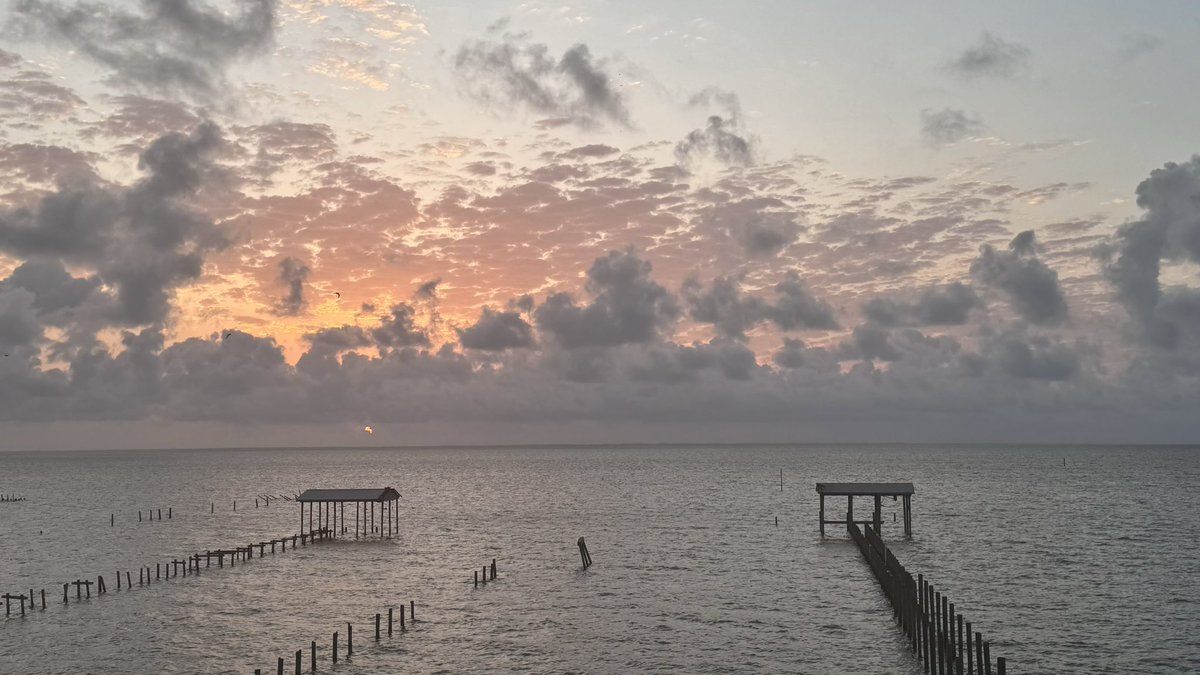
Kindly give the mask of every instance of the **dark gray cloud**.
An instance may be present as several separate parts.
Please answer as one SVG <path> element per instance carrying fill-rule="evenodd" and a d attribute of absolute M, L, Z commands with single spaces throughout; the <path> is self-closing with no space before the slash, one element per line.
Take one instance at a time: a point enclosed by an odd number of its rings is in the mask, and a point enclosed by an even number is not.
<path fill-rule="evenodd" d="M 1171 162 L 1154 171 L 1137 186 L 1137 203 L 1144 211 L 1143 217 L 1122 225 L 1113 240 L 1098 251 L 1104 265 L 1105 278 L 1115 287 L 1118 300 L 1134 319 L 1145 341 L 1160 347 L 1174 350 L 1187 335 L 1200 336 L 1200 314 L 1194 312 L 1196 295 L 1200 294 L 1196 287 L 1163 288 L 1160 279 L 1163 263 L 1180 262 L 1200 263 L 1200 155 L 1180 164 Z"/>
<path fill-rule="evenodd" d="M 755 257 L 767 257 L 776 255 L 795 242 L 804 228 L 798 221 L 797 213 L 787 208 L 786 204 L 778 199 L 756 196 L 734 201 L 723 201 L 703 210 L 696 219 L 697 226 L 733 240 L 748 254 Z"/>
<path fill-rule="evenodd" d="M 546 44 L 529 42 L 525 34 L 504 33 L 481 40 L 468 41 L 459 48 L 454 61 L 455 73 L 464 94 L 482 104 L 504 110 L 520 108 L 566 121 L 585 129 L 605 122 L 614 123 L 627 128 L 632 126 L 624 96 L 613 84 L 607 59 L 594 59 L 586 44 L 575 44 L 559 58 L 552 57 Z"/>
<path fill-rule="evenodd" d="M 805 329 L 812 330 L 830 330 L 839 328 L 830 305 L 811 295 L 794 271 L 774 287 L 776 298 L 773 303 L 759 297 L 741 295 L 740 281 L 729 277 L 717 277 L 706 291 L 696 281 L 685 284 L 683 292 L 688 308 L 688 315 L 692 320 L 712 325 L 722 337 L 739 341 L 746 340 L 746 332 L 761 322 L 768 322 L 785 331 Z"/>
<path fill-rule="evenodd" d="M 1160 37 L 1146 33 L 1138 32 L 1122 36 L 1118 54 L 1122 60 L 1131 61 L 1159 50 L 1165 44 Z"/>
<path fill-rule="evenodd" d="M 277 304 L 276 311 L 280 314 L 290 316 L 298 315 L 305 308 L 304 286 L 311 272 L 310 268 L 294 257 L 289 256 L 280 260 L 278 280 L 286 287 L 286 293 Z"/>
<path fill-rule="evenodd" d="M 438 287 L 443 280 L 439 277 L 422 283 L 414 293 L 414 297 L 419 300 L 428 301 L 432 301 L 436 300 Z"/>
<path fill-rule="evenodd" d="M 370 335 L 374 342 L 382 349 L 398 349 L 410 347 L 431 347 L 431 342 L 426 332 L 416 326 L 414 309 L 410 305 L 403 303 L 398 303 L 392 307 L 389 315 L 385 315 L 380 326 L 371 330 Z"/>
<path fill-rule="evenodd" d="M 683 166 L 690 166 L 704 158 L 711 158 L 722 164 L 737 166 L 752 166 L 757 160 L 757 142 L 754 138 L 742 135 L 736 122 L 713 115 L 708 118 L 706 127 L 689 132 L 685 138 L 677 144 L 674 151 L 677 162 Z"/>
<path fill-rule="evenodd" d="M 532 326 L 528 323 L 516 312 L 499 312 L 488 307 L 484 307 L 476 323 L 464 329 L 458 329 L 459 341 L 464 348 L 485 351 L 502 351 L 510 349 L 534 347 L 535 343 Z"/>
<path fill-rule="evenodd" d="M 785 337 L 781 346 L 772 356 L 773 363 L 782 368 L 789 369 L 800 368 L 808 363 L 808 358 L 805 356 L 808 349 L 807 345 L 801 340 Z"/>
<path fill-rule="evenodd" d="M 1008 42 L 989 32 L 984 32 L 976 43 L 948 62 L 947 67 L 951 72 L 965 79 L 989 78 L 1002 79 L 1014 78 L 1025 74 L 1029 69 L 1032 52 L 1025 46 L 1015 43 Z"/>
<path fill-rule="evenodd" d="M 985 129 L 984 124 L 977 116 L 971 115 L 962 110 L 949 108 L 944 108 L 940 110 L 924 109 L 921 113 L 921 135 L 928 144 L 932 146 L 949 145 L 979 133 Z"/>
<path fill-rule="evenodd" d="M 223 142 L 217 125 L 204 123 L 188 134 L 169 133 L 155 140 L 141 153 L 138 165 L 147 175 L 127 190 L 89 182 L 66 186 L 44 197 L 35 208 L 0 212 L 0 250 L 21 259 L 52 258 L 93 269 L 99 278 L 116 293 L 106 312 L 107 319 L 120 325 L 160 324 L 168 315 L 173 288 L 199 278 L 204 255 L 227 244 L 224 234 L 210 219 L 187 206 L 187 202 L 203 187 L 219 181 L 224 173 L 211 159 Z"/>
<path fill-rule="evenodd" d="M 1059 285 L 1057 273 L 1036 257 L 1033 231 L 1024 231 L 1017 235 L 1010 243 L 1007 251 L 998 251 L 989 245 L 981 245 L 979 257 L 971 263 L 970 271 L 982 284 L 1000 289 L 1007 294 L 1014 310 L 1024 319 L 1035 324 L 1056 324 L 1065 321 L 1068 315 L 1068 306 Z"/>
<path fill-rule="evenodd" d="M 95 276 L 78 278 L 71 275 L 59 260 L 39 258 L 27 261 L 15 269 L 7 279 L 0 282 L 0 289 L 11 288 L 22 288 L 34 294 L 34 306 L 43 321 L 51 322 L 44 316 L 58 314 L 64 310 L 74 309 L 85 303 L 101 285 L 100 279 Z"/>
<path fill-rule="evenodd" d="M 990 342 L 983 356 L 992 358 L 1003 373 L 1016 378 L 1055 381 L 1068 380 L 1078 375 L 1081 369 L 1081 358 L 1078 349 L 1044 336 L 1028 336 L 1016 334 L 1008 334 Z"/>
<path fill-rule="evenodd" d="M 973 289 L 959 282 L 955 282 L 943 287 L 929 287 L 920 292 L 914 301 L 906 302 L 884 297 L 873 298 L 864 304 L 862 310 L 865 317 L 882 326 L 918 326 L 961 325 L 966 323 L 971 309 L 980 306 L 980 300 Z"/>
<path fill-rule="evenodd" d="M 882 361 L 889 362 L 901 359 L 901 354 L 891 342 L 891 331 L 887 328 L 872 322 L 868 322 L 854 328 L 849 338 L 839 343 L 836 352 L 839 358 L 846 360 L 855 359 L 866 361 Z"/>
<path fill-rule="evenodd" d="M 31 39 L 42 37 L 61 41 L 109 70 L 122 83 L 159 91 L 176 92 L 208 97 L 218 93 L 224 85 L 226 69 L 236 61 L 262 52 L 273 43 L 276 0 L 242 0 L 237 3 L 240 11 L 230 14 L 202 2 L 175 0 L 168 2 L 142 1 L 142 12 L 131 12 L 108 3 L 84 2 L 69 4 L 46 0 L 19 0 L 13 8 L 11 27 L 20 38 Z"/>
<path fill-rule="evenodd" d="M 534 310 L 535 323 L 543 332 L 552 335 L 558 343 L 567 348 L 610 346 L 655 340 L 680 315 L 676 298 L 667 289 L 650 279 L 651 264 L 643 260 L 632 250 L 611 252 L 595 261 L 587 273 L 586 290 L 594 296 L 591 304 L 579 306 L 569 293 L 554 293 Z"/>

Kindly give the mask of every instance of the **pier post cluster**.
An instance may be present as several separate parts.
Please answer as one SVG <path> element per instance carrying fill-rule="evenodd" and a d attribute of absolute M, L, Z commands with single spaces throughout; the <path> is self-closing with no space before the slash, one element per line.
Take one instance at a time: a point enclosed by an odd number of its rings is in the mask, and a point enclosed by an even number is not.
<path fill-rule="evenodd" d="M 140 568 L 138 586 L 151 585 L 154 581 L 192 574 L 200 574 L 201 569 L 211 567 L 211 560 L 217 558 L 219 568 L 223 568 L 227 556 L 231 568 L 237 560 L 247 561 L 254 558 L 254 551 L 257 547 L 259 557 L 264 557 L 267 546 L 274 555 L 278 544 L 281 552 L 286 552 L 289 541 L 293 548 L 332 539 L 334 533 L 326 528 L 227 549 L 210 550 L 164 563 L 156 562 L 153 568 L 147 565 Z M 96 582 L 81 579 L 62 584 L 63 589 L 62 604 L 70 604 L 69 591 L 71 585 L 75 586 L 75 601 L 90 599 L 93 584 L 99 595 L 108 593 L 108 588 L 103 576 L 97 576 Z M 5 601 L 6 617 L 11 616 L 13 601 L 20 601 L 19 611 L 23 617 L 27 608 L 34 610 L 35 595 L 32 588 L 27 595 L 6 593 L 0 597 Z M 125 587 L 131 590 L 133 585 L 130 571 L 125 571 Z M 122 571 L 116 571 L 117 590 L 122 589 Z M 41 609 L 46 609 L 45 590 L 41 589 Z"/>
<path fill-rule="evenodd" d="M 347 622 L 344 643 L 342 642 L 340 633 L 335 631 L 332 635 L 330 655 L 332 664 L 337 664 L 340 656 L 343 652 L 345 660 L 350 660 L 354 653 L 353 626 L 352 622 Z M 314 639 L 309 646 L 309 672 L 317 672 L 318 649 L 317 643 Z M 295 673 L 302 673 L 304 666 L 303 661 L 304 649 L 295 651 L 293 664 Z M 375 641 L 379 642 L 382 637 L 382 613 L 375 613 L 374 618 L 375 631 L 374 636 Z M 389 607 L 387 611 L 387 636 L 391 637 L 393 633 L 393 612 L 395 608 Z M 400 604 L 399 609 L 399 631 L 406 631 L 404 604 Z M 284 657 L 276 657 L 276 675 L 283 675 L 286 662 Z M 415 601 L 409 600 L 409 623 L 415 625 Z M 255 675 L 262 675 L 262 669 L 255 669 Z M 344 644 L 344 652 L 340 648 Z"/>
<path fill-rule="evenodd" d="M 489 570 L 490 572 L 490 580 L 495 580 L 496 576 L 496 560 L 494 557 L 490 565 L 490 571 L 488 565 L 484 565 L 482 568 L 483 574 L 483 583 L 486 584 L 489 580 Z M 478 588 L 480 581 L 480 574 L 477 569 L 474 573 L 474 586 Z"/>
<path fill-rule="evenodd" d="M 870 528 L 861 529 L 848 517 L 847 529 L 870 567 L 893 608 L 895 619 L 909 639 L 910 648 L 924 664 L 924 672 L 935 675 L 1006 675 L 1006 659 L 1001 657 L 996 658 L 994 670 L 990 652 L 990 645 L 956 609 L 954 605 L 920 575 L 915 581 L 912 576 L 887 548 L 877 533 Z"/>
<path fill-rule="evenodd" d="M 592 560 L 585 541 L 585 537 L 580 537 L 577 542 L 580 552 L 583 569 L 586 569 L 591 566 Z"/>

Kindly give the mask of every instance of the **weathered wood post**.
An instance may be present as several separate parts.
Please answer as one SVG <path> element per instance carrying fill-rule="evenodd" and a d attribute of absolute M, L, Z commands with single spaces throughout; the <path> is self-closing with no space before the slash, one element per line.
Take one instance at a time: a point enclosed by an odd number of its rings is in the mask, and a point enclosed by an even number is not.
<path fill-rule="evenodd" d="M 380 613 L 376 613 L 375 618 L 375 640 L 378 642 L 381 636 L 381 629 L 380 631 L 381 623 L 381 617 Z"/>
<path fill-rule="evenodd" d="M 496 560 L 497 559 L 493 558 L 491 564 L 491 575 L 494 580 L 496 576 Z"/>
<path fill-rule="evenodd" d="M 131 589 L 132 588 L 131 579 L 131 573 L 127 569 L 126 574 L 126 582 L 127 588 Z"/>
<path fill-rule="evenodd" d="M 483 571 L 483 580 L 486 585 L 487 579 L 488 581 L 487 576 L 488 569 L 486 565 L 482 567 Z"/>
<path fill-rule="evenodd" d="M 390 638 L 393 634 L 393 608 L 389 607 L 388 610 L 388 635 Z"/>
<path fill-rule="evenodd" d="M 63 603 L 66 604 L 68 603 L 68 593 L 69 583 L 63 583 Z"/>
<path fill-rule="evenodd" d="M 479 578 L 478 571 L 474 571 L 474 587 L 477 588 L 479 584 Z"/>
<path fill-rule="evenodd" d="M 46 608 L 45 590 L 44 588 L 40 590 L 41 597 L 41 601 L 42 609 L 45 610 Z"/>
<path fill-rule="evenodd" d="M 316 641 L 312 639 L 311 644 L 311 656 L 310 660 L 311 666 L 311 672 L 316 672 L 317 654 L 317 648 Z"/>
<path fill-rule="evenodd" d="M 976 675 L 985 675 L 983 643 L 981 632 L 976 631 L 975 634 L 976 660 Z"/>
<path fill-rule="evenodd" d="M 825 495 L 822 493 L 819 498 L 819 524 L 820 536 L 824 539 L 825 533 Z"/>
<path fill-rule="evenodd" d="M 965 622 L 966 642 L 966 651 L 967 671 L 968 675 L 974 675 L 974 669 L 975 659 L 973 658 L 972 643 L 972 625 L 970 621 Z"/>
<path fill-rule="evenodd" d="M 985 675 L 992 675 L 992 666 L 990 656 L 990 642 L 983 642 L 983 654 L 985 669 Z"/>
<path fill-rule="evenodd" d="M 415 601 L 410 600 L 410 616 L 411 620 L 415 625 Z"/>
<path fill-rule="evenodd" d="M 996 661 L 997 671 L 997 675 L 1006 675 L 1006 659 L 1003 657 L 998 657 Z"/>
<path fill-rule="evenodd" d="M 399 615 L 400 617 L 400 628 L 402 632 L 406 630 L 405 618 L 405 614 L 403 604 L 401 604 Z"/>
<path fill-rule="evenodd" d="M 348 622 L 347 625 L 347 646 L 346 655 L 349 659 L 352 655 L 353 650 L 352 641 L 352 624 Z"/>
<path fill-rule="evenodd" d="M 301 675 L 302 670 L 302 650 L 297 650 L 295 654 L 295 675 Z"/>
<path fill-rule="evenodd" d="M 281 657 L 277 657 L 277 675 L 283 675 L 284 665 L 284 659 Z"/>
<path fill-rule="evenodd" d="M 335 665 L 338 660 L 338 632 L 335 631 L 333 634 L 332 643 L 332 661 Z"/>

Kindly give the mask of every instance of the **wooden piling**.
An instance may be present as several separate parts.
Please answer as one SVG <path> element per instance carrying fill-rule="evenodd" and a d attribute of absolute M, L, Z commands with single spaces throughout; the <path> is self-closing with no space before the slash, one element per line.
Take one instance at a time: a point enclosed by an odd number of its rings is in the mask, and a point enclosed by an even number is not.
<path fill-rule="evenodd" d="M 474 587 L 477 588 L 479 584 L 479 580 L 478 571 L 474 571 Z"/>
<path fill-rule="evenodd" d="M 380 631 L 381 623 L 381 614 L 376 612 L 375 617 L 375 640 L 378 642 L 381 636 L 381 629 Z"/>
<path fill-rule="evenodd" d="M 405 614 L 403 604 L 401 604 L 400 609 L 399 615 L 400 619 L 400 630 L 405 632 L 406 628 L 405 619 Z"/>
<path fill-rule="evenodd" d="M 63 583 L 63 603 L 66 604 L 68 603 L 68 591 L 69 583 Z"/>
<path fill-rule="evenodd" d="M 311 656 L 310 660 L 311 666 L 311 672 L 316 672 L 317 653 L 317 645 L 315 640 L 311 640 Z"/>
<path fill-rule="evenodd" d="M 390 638 L 393 634 L 393 608 L 388 607 L 388 635 Z"/>
<path fill-rule="evenodd" d="M 491 564 L 491 574 L 493 579 L 495 579 L 496 575 L 496 560 L 497 559 L 493 558 Z"/>
<path fill-rule="evenodd" d="M 45 610 L 46 608 L 45 590 L 44 588 L 40 590 L 41 596 L 41 601 L 42 609 Z"/>
<path fill-rule="evenodd" d="M 992 675 L 992 666 L 990 656 L 990 642 L 983 642 L 983 654 L 985 670 L 985 675 Z"/>
<path fill-rule="evenodd" d="M 301 675 L 302 663 L 302 650 L 297 650 L 295 654 L 295 675 Z"/>
<path fill-rule="evenodd" d="M 996 663 L 997 669 L 997 675 L 1006 675 L 1006 659 L 1003 657 L 997 657 Z"/>
<path fill-rule="evenodd" d="M 338 660 L 338 632 L 335 631 L 333 634 L 332 643 L 332 661 L 335 665 Z"/>
<path fill-rule="evenodd" d="M 482 567 L 483 571 L 483 580 L 486 585 L 487 579 L 487 573 L 488 569 L 486 565 Z"/>
<path fill-rule="evenodd" d="M 284 659 L 281 657 L 277 657 L 277 675 L 283 675 L 284 667 Z"/>
<path fill-rule="evenodd" d="M 126 582 L 127 587 L 131 589 L 132 588 L 131 579 L 131 573 L 128 571 L 126 571 Z"/>
<path fill-rule="evenodd" d="M 410 617 L 411 621 L 415 624 L 415 601 L 410 600 Z"/>
<path fill-rule="evenodd" d="M 352 625 L 348 621 L 347 626 L 347 646 L 346 655 L 349 659 L 352 655 L 353 650 L 352 641 Z"/>

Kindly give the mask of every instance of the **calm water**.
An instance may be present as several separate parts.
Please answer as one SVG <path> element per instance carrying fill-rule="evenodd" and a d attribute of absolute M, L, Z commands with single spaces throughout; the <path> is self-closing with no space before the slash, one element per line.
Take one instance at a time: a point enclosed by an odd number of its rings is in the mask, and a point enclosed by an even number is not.
<path fill-rule="evenodd" d="M 885 502 L 885 535 L 909 570 L 926 574 L 992 641 L 992 654 L 1006 656 L 1012 673 L 1200 673 L 1200 513 L 1193 502 L 1200 475 L 1200 448 L 746 446 L 714 447 L 0 453 L 0 491 L 27 494 L 28 502 L 0 505 L 0 592 L 47 588 L 48 610 L 0 621 L 0 673 L 274 673 L 276 656 L 289 656 L 318 639 L 322 672 L 327 670 L 331 634 L 355 623 L 356 657 L 337 666 L 340 673 L 918 673 L 918 668 L 858 552 L 840 532 L 822 542 L 817 534 L 815 481 L 914 481 L 914 539 L 906 543 L 890 520 L 900 503 Z M 390 542 L 345 540 L 117 593 L 112 574 L 199 551 L 290 534 L 298 529 L 298 507 L 290 502 L 254 509 L 253 495 L 325 487 L 394 485 L 402 494 L 402 535 Z M 408 633 L 374 644 L 373 615 L 411 599 L 416 600 L 419 623 Z M 61 583 L 103 574 L 113 591 L 102 598 L 61 606 Z M 472 571 L 496 557 L 501 579 L 473 590 Z M 137 510 L 170 506 L 173 520 L 137 523 Z M 575 540 L 586 535 L 595 565 L 581 572 Z"/>

